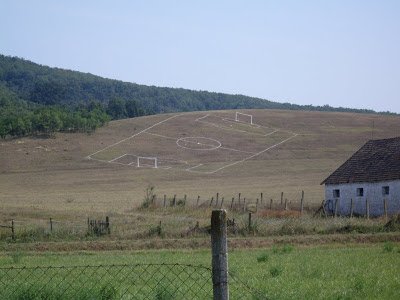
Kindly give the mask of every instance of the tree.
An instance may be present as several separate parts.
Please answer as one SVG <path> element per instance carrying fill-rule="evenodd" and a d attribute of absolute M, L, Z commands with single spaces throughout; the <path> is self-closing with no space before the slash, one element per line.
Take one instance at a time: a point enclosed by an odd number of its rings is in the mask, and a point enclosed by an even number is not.
<path fill-rule="evenodd" d="M 111 117 L 113 120 L 125 118 L 127 117 L 127 113 L 125 105 L 125 101 L 121 99 L 117 99 L 117 98 L 109 101 L 107 108 L 107 112 Z"/>

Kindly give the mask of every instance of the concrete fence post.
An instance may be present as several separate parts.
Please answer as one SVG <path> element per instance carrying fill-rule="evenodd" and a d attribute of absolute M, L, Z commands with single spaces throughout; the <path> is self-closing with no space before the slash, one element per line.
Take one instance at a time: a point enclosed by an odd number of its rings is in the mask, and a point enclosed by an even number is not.
<path fill-rule="evenodd" d="M 212 255 L 212 271 L 213 293 L 213 300 L 229 300 L 228 275 L 228 267 L 227 244 L 227 218 L 225 210 L 219 209 L 221 210 L 213 210 L 211 218 L 211 233 Z"/>

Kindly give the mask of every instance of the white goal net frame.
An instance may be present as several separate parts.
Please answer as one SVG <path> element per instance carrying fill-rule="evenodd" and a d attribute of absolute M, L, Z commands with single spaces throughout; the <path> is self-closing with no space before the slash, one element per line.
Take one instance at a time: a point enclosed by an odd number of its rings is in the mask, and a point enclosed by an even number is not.
<path fill-rule="evenodd" d="M 249 114 L 242 113 L 238 112 L 236 112 L 235 115 L 235 121 L 238 122 L 244 123 L 248 123 L 252 125 L 253 125 L 253 115 Z M 250 120 L 250 122 L 247 121 L 247 122 L 240 120 L 239 119 L 240 116 L 244 116 L 246 120 Z"/>
<path fill-rule="evenodd" d="M 148 157 L 138 156 L 137 159 L 137 167 L 145 167 L 158 168 L 158 161 L 157 157 Z M 142 164 L 141 162 L 142 160 Z"/>

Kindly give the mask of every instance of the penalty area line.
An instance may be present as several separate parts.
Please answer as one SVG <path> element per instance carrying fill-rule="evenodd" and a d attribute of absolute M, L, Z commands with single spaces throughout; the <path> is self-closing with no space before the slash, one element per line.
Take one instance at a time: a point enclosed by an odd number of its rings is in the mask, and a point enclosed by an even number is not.
<path fill-rule="evenodd" d="M 294 135 L 274 145 L 267 148 L 246 158 L 239 161 L 233 162 L 235 163 L 228 164 L 209 173 L 213 174 L 221 170 L 246 161 L 262 154 L 263 153 L 268 151 L 290 140 L 297 136 L 297 134 L 294 134 Z"/>
<path fill-rule="evenodd" d="M 108 161 L 110 163 L 115 161 L 127 155 L 128 154 L 124 154 L 120 156 Z"/>
<path fill-rule="evenodd" d="M 203 165 L 203 163 L 202 165 L 201 163 L 197 165 L 189 168 L 185 169 L 185 171 L 190 171 Z"/>
<path fill-rule="evenodd" d="M 142 130 L 139 132 L 129 137 L 119 141 L 104 148 L 89 155 L 85 158 L 91 158 L 91 156 L 95 155 L 101 152 L 119 144 L 123 142 L 133 138 L 139 135 L 156 126 L 168 121 L 181 115 L 182 114 L 177 114 L 159 122 L 154 124 L 151 126 Z"/>

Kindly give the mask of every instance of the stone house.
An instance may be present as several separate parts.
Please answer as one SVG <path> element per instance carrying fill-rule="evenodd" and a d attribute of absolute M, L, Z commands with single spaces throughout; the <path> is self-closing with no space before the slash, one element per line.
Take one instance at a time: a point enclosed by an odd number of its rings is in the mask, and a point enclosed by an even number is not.
<path fill-rule="evenodd" d="M 334 213 L 336 208 L 337 215 L 349 215 L 352 209 L 354 215 L 365 215 L 368 207 L 370 216 L 379 216 L 384 214 L 384 208 L 386 204 L 388 214 L 396 214 L 400 213 L 400 137 L 395 138 L 376 140 L 370 140 L 342 165 L 321 183 L 325 185 L 325 209 L 330 213 Z"/>

